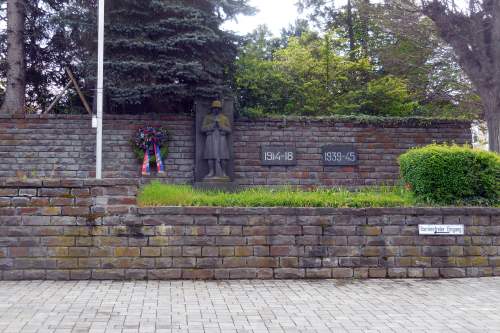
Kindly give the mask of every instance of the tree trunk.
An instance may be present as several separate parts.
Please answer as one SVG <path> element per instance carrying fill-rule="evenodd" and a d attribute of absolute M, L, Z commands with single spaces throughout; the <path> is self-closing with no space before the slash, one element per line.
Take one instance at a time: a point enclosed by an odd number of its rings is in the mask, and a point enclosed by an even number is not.
<path fill-rule="evenodd" d="M 350 55 L 350 59 L 354 61 L 356 57 L 355 54 L 355 37 L 354 33 L 353 20 L 352 5 L 351 0 L 347 0 L 347 25 L 349 44 L 350 52 L 349 57 Z"/>
<path fill-rule="evenodd" d="M 492 117 L 487 119 L 488 130 L 489 136 L 489 150 L 495 152 L 500 153 L 500 115 L 496 113 L 496 115 Z"/>
<path fill-rule="evenodd" d="M 494 152 L 500 153 L 500 92 L 498 92 L 494 89 L 484 89 L 478 91 L 484 106 L 485 118 L 488 126 L 489 146 L 489 150 Z"/>
<path fill-rule="evenodd" d="M 5 99 L 1 109 L 1 113 L 11 114 L 24 112 L 25 104 L 25 89 L 26 89 L 24 49 L 24 39 L 25 7 L 25 0 L 8 0 L 7 7 L 7 63 L 8 67 L 7 72 L 7 79 Z"/>

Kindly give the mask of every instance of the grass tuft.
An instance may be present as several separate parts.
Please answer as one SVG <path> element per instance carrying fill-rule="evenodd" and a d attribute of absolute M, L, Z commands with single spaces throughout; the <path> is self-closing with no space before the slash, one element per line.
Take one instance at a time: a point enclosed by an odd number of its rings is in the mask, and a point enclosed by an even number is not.
<path fill-rule="evenodd" d="M 197 190 L 188 185 L 171 185 L 154 182 L 143 188 L 138 197 L 139 206 L 205 206 L 228 207 L 315 207 L 348 208 L 387 207 L 402 207 L 417 206 L 418 203 L 411 192 L 400 187 L 386 187 L 362 189 L 354 192 L 343 189 L 319 189 L 308 191 L 294 189 L 285 187 L 277 189 L 263 188 L 252 188 L 233 193 Z"/>

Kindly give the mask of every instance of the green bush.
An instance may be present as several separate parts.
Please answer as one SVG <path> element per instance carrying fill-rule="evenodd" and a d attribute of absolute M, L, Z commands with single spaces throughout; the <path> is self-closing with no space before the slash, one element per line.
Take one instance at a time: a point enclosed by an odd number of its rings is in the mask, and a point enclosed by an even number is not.
<path fill-rule="evenodd" d="M 498 204 L 500 193 L 500 158 L 498 154 L 478 150 L 465 146 L 452 145 L 450 146 L 433 144 L 422 148 L 413 149 L 402 155 L 399 160 L 402 178 L 414 192 L 418 198 L 431 203 L 448 204 L 466 204 L 485 205 Z"/>

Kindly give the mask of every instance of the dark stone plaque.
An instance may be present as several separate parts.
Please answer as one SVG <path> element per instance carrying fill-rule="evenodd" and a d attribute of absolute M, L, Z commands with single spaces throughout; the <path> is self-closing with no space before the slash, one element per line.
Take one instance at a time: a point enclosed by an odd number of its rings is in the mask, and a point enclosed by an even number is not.
<path fill-rule="evenodd" d="M 293 166 L 297 164 L 296 154 L 296 150 L 294 147 L 272 146 L 261 146 L 261 161 L 262 165 L 267 166 Z"/>
<path fill-rule="evenodd" d="M 348 166 L 357 165 L 358 161 L 358 155 L 356 150 L 353 145 L 327 145 L 322 148 L 322 157 L 323 165 L 328 166 Z"/>

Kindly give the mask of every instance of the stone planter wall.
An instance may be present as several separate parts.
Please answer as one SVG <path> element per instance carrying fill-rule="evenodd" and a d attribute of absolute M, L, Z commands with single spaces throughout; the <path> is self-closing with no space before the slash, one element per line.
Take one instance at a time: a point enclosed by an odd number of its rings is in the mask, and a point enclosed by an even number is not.
<path fill-rule="evenodd" d="M 317 186 L 347 186 L 352 187 L 393 184 L 399 177 L 397 158 L 409 148 L 437 142 L 454 142 L 459 143 L 472 142 L 470 123 L 457 121 L 435 121 L 424 124 L 417 121 L 393 124 L 389 122 L 374 124 L 366 124 L 313 119 L 277 120 L 268 119 L 254 120 L 239 118 L 234 125 L 234 152 L 236 181 L 243 186 L 264 185 L 295 185 L 304 187 Z M 91 128 L 91 119 L 87 116 L 39 116 L 13 117 L 0 115 L 0 177 L 17 177 L 86 178 L 95 176 L 95 130 Z M 146 125 L 163 126 L 170 132 L 169 155 L 165 162 L 167 170 L 166 175 L 161 177 L 163 181 L 174 183 L 192 183 L 194 179 L 194 119 L 189 116 L 174 115 L 120 116 L 106 115 L 104 123 L 103 172 L 105 178 L 141 178 L 140 164 L 132 150 L 131 141 L 137 129 Z M 320 149 L 327 144 L 353 144 L 359 153 L 359 164 L 355 166 L 333 167 L 322 166 Z M 261 166 L 260 149 L 265 145 L 293 147 L 297 153 L 297 166 Z"/>
<path fill-rule="evenodd" d="M 0 183 L 0 280 L 29 279 L 270 279 L 303 278 L 404 278 L 472 277 L 500 275 L 500 209 L 478 208 L 332 209 L 298 208 L 213 208 L 195 207 L 137 208 L 134 204 L 138 184 L 134 181 L 117 179 L 113 181 L 60 180 L 56 181 L 4 181 Z M 418 224 L 466 224 L 465 236 L 418 236 Z"/>

